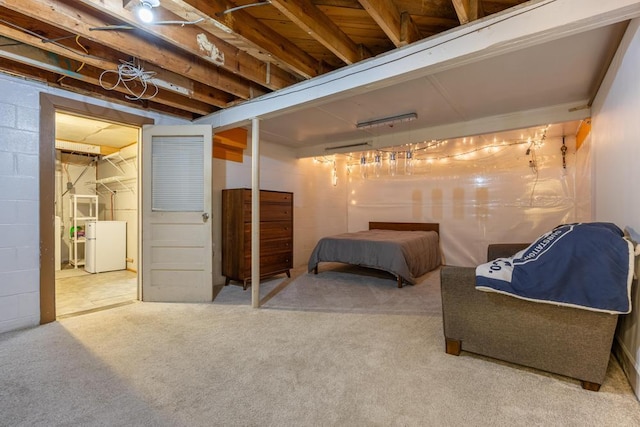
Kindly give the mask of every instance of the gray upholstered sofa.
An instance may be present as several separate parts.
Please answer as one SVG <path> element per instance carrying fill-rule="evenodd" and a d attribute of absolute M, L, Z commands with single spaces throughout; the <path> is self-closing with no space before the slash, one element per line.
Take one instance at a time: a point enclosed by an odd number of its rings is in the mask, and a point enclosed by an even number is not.
<path fill-rule="evenodd" d="M 599 312 L 527 301 L 506 295 L 475 290 L 475 267 L 444 266 L 441 270 L 441 285 L 444 331 L 447 354 L 459 355 L 462 350 L 578 379 L 585 389 L 598 391 L 605 377 L 618 316 Z M 511 256 L 529 244 L 500 244 L 488 246 L 488 260 Z"/>

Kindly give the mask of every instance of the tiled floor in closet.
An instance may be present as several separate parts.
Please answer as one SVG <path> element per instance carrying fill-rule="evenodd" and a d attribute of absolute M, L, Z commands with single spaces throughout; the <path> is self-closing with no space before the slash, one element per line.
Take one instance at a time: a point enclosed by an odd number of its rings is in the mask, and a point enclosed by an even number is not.
<path fill-rule="evenodd" d="M 71 268 L 56 271 L 56 314 L 58 318 L 71 316 L 131 303 L 137 301 L 137 276 L 135 272 L 124 270 L 91 274 L 80 268 L 76 269 Z"/>

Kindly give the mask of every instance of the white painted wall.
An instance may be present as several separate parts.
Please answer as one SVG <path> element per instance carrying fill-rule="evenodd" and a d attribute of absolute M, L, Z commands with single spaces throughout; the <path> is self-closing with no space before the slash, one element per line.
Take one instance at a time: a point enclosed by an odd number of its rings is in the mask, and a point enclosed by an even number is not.
<path fill-rule="evenodd" d="M 636 19 L 629 26 L 619 50 L 592 107 L 593 114 L 592 129 L 593 156 L 594 220 L 613 222 L 628 232 L 635 243 L 640 242 L 640 189 L 638 182 L 638 166 L 640 162 L 640 79 L 638 73 L 640 69 L 640 21 Z M 636 393 L 640 398 L 640 329 L 638 325 L 640 314 L 640 296 L 637 279 L 634 284 L 632 313 L 621 317 L 616 337 L 616 352 Z M 640 272 L 640 268 L 636 262 L 636 275 Z"/>
<path fill-rule="evenodd" d="M 261 168 L 260 177 L 260 188 L 267 190 L 294 192 L 294 267 L 306 265 L 309 257 L 318 240 L 323 236 L 346 232 L 347 226 L 346 194 L 347 188 L 345 169 L 344 165 L 338 164 L 339 178 L 336 186 L 332 185 L 331 177 L 332 163 L 317 164 L 311 159 L 297 159 L 292 151 L 282 146 L 266 141 L 260 141 Z M 251 188 L 252 177 L 251 164 L 251 138 L 249 134 L 247 149 L 244 153 L 244 159 L 242 163 L 214 159 L 213 169 L 214 229 L 214 282 L 220 284 L 224 283 L 224 278 L 221 274 L 221 246 L 220 235 L 221 195 L 222 189 L 241 188 Z"/>
<path fill-rule="evenodd" d="M 576 156 L 576 176 L 575 180 L 576 190 L 576 214 L 575 216 L 576 222 L 587 222 L 592 221 L 592 181 L 593 177 L 592 168 L 592 151 L 591 134 L 589 134 L 577 151 Z"/>
<path fill-rule="evenodd" d="M 114 104 L 56 89 L 37 82 L 0 74 L 0 170 L 0 243 L 0 333 L 21 328 L 38 325 L 40 320 L 39 271 L 39 149 L 40 92 L 47 93 L 156 119 L 156 124 L 185 124 L 184 120 Z"/>
<path fill-rule="evenodd" d="M 576 221 L 576 165 L 575 136 L 569 135 L 564 139 L 567 146 L 567 167 L 563 169 L 561 152 L 562 138 L 547 138 L 542 146 L 535 149 L 538 173 L 529 167 L 530 156 L 526 155 L 527 145 L 509 145 L 510 141 L 505 141 L 506 146 L 493 150 L 479 150 L 471 156 L 466 155 L 429 162 L 430 149 L 420 153 L 421 161 L 415 161 L 412 175 L 399 174 L 392 176 L 384 172 L 378 177 L 370 170 L 366 179 L 362 178 L 356 161 L 353 165 L 348 192 L 348 228 L 350 232 L 368 229 L 368 221 L 435 222 L 440 224 L 441 247 L 446 265 L 475 266 L 486 261 L 487 246 L 491 243 L 530 242 L 559 224 Z M 460 147 L 449 145 L 433 148 L 435 157 L 470 152 L 475 147 L 486 147 L 479 141 L 473 148 L 461 141 L 454 143 Z"/>

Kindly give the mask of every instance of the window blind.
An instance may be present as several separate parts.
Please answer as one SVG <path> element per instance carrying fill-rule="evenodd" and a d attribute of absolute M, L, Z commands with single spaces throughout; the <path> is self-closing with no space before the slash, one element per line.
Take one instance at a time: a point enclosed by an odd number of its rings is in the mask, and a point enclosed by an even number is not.
<path fill-rule="evenodd" d="M 151 151 L 152 155 L 152 211 L 187 211 L 200 212 L 204 211 L 204 141 L 201 135 L 194 136 L 154 136 L 151 141 L 152 145 Z"/>

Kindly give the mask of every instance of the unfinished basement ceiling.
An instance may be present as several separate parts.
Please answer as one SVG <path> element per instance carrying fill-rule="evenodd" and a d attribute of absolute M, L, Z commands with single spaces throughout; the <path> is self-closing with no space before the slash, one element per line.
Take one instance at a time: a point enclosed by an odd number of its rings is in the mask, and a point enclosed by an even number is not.
<path fill-rule="evenodd" d="M 1 0 L 0 5 L 0 70 L 33 78 L 79 93 L 91 93 L 101 98 L 191 119 L 197 118 L 393 50 L 478 19 L 523 4 L 526 0 L 424 0 L 419 2 L 407 0 L 208 0 L 159 0 L 153 9 L 154 17 L 151 23 L 143 23 L 136 14 L 142 5 L 140 0 Z M 118 73 L 124 63 L 133 65 L 125 69 L 145 77 L 130 80 L 131 94 L 122 84 L 116 85 Z"/>
<path fill-rule="evenodd" d="M 591 103 L 618 47 L 627 24 L 640 15 L 640 0 L 536 0 L 528 1 L 436 0 L 412 1 L 390 0 L 275 0 L 247 8 L 251 1 L 161 0 L 155 11 L 162 24 L 143 25 L 133 16 L 139 0 L 0 0 L 1 70 L 45 81 L 50 85 L 112 101 L 210 124 L 216 131 L 237 127 L 250 128 L 253 117 L 260 120 L 260 138 L 293 148 L 300 157 L 326 154 L 338 146 L 365 143 L 374 148 L 422 140 L 451 138 L 537 126 L 545 123 L 580 120 L 589 116 Z M 103 72 L 113 79 L 113 71 L 126 62 L 145 69 L 159 88 L 152 99 L 135 99 L 121 86 L 106 89 L 99 83 Z M 414 112 L 418 119 L 388 127 L 357 129 L 358 122 Z"/>
<path fill-rule="evenodd" d="M 463 122 L 553 105 L 572 104 L 576 108 L 584 107 L 594 95 L 627 25 L 623 22 L 507 54 L 421 77 L 383 88 L 326 103 L 320 106 L 300 109 L 263 121 L 260 127 L 262 137 L 296 149 L 322 148 L 370 142 L 374 145 L 390 145 L 395 135 L 403 134 L 403 139 L 410 143 L 414 132 L 419 140 L 420 130 L 448 123 Z M 371 128 L 358 129 L 357 122 L 401 115 L 416 112 L 416 120 Z"/>
<path fill-rule="evenodd" d="M 615 54 L 623 55 L 627 45 L 623 38 L 629 25 L 638 26 L 637 19 L 640 15 L 640 1 L 614 0 L 603 2 L 592 0 L 541 0 L 529 2 L 493 15 L 316 78 L 212 114 L 195 121 L 200 124 L 210 123 L 215 129 L 243 126 L 250 128 L 254 119 L 258 119 L 260 138 L 289 146 L 296 150 L 299 158 L 371 149 L 375 150 L 398 145 L 524 129 L 552 123 L 579 121 L 590 117 L 592 103 L 612 65 L 616 69 Z M 394 121 L 393 126 L 359 127 L 360 122 L 413 114 L 416 120 Z"/>

